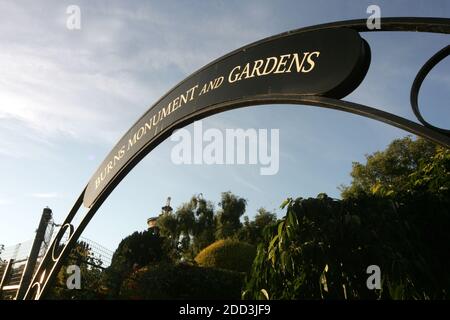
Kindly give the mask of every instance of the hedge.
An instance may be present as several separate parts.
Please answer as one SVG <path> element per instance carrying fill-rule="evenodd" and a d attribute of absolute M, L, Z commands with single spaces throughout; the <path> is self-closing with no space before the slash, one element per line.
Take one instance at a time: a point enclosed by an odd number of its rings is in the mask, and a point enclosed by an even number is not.
<path fill-rule="evenodd" d="M 219 240 L 204 249 L 195 257 L 195 261 L 201 266 L 206 267 L 213 267 L 242 272 L 248 272 L 251 268 L 254 259 L 256 254 L 256 247 L 247 243 L 229 239 L 224 240 Z"/>

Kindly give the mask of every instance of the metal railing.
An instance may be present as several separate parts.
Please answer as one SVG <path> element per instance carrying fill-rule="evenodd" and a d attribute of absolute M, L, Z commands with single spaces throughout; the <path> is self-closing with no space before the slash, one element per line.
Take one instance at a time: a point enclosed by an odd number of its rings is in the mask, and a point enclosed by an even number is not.
<path fill-rule="evenodd" d="M 0 300 L 9 300 L 16 299 L 17 294 L 23 280 L 24 272 L 30 257 L 30 253 L 35 239 L 31 239 L 12 246 L 5 247 L 0 254 Z M 96 261 L 94 266 L 103 269 L 109 266 L 111 263 L 113 252 L 96 242 L 86 238 L 82 237 L 78 241 L 87 244 L 89 252 L 90 260 Z M 33 276 L 38 268 L 45 254 L 48 249 L 48 245 L 56 234 L 54 231 L 55 225 L 51 218 L 48 222 L 43 241 L 40 245 L 38 257 L 35 262 L 30 264 L 35 266 L 31 272 Z M 93 265 L 93 262 L 84 261 L 80 262 Z"/>

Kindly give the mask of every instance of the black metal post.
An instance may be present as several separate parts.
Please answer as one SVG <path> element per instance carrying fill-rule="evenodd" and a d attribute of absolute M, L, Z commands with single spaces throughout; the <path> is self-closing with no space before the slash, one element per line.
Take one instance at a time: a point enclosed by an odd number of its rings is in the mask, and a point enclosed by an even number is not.
<path fill-rule="evenodd" d="M 34 272 L 37 260 L 41 246 L 45 238 L 45 234 L 48 224 L 52 217 L 52 210 L 46 206 L 43 210 L 41 218 L 31 250 L 23 273 L 21 281 L 20 286 L 17 292 L 16 299 L 22 299 L 25 294 L 27 290 Z"/>

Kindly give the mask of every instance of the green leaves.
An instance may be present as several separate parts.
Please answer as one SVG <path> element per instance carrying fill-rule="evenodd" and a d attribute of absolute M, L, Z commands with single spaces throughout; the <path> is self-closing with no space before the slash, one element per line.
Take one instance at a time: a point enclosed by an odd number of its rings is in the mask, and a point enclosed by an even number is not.
<path fill-rule="evenodd" d="M 376 195 L 384 197 L 390 197 L 400 193 L 410 192 L 420 186 L 431 187 L 426 182 L 430 179 L 435 180 L 442 176 L 442 169 L 437 169 L 443 162 L 443 154 L 450 151 L 436 145 L 422 138 L 414 140 L 409 135 L 406 138 L 393 140 L 385 150 L 375 152 L 370 155 L 366 155 L 366 163 L 362 164 L 357 162 L 353 162 L 351 175 L 353 179 L 350 186 L 342 188 L 342 198 L 358 197 L 363 193 Z M 447 173 L 449 167 L 447 163 Z"/>
<path fill-rule="evenodd" d="M 280 206 L 281 209 L 285 209 L 284 208 L 292 203 L 292 198 L 286 198 L 288 199 L 284 200 Z"/>
<path fill-rule="evenodd" d="M 450 269 L 450 262 L 447 255 L 450 250 L 450 212 L 450 198 L 441 198 L 429 194 L 420 198 L 414 195 L 400 199 L 366 195 L 355 199 L 335 200 L 326 197 L 290 200 L 285 204 L 286 216 L 274 226 L 268 229 L 264 239 L 264 245 L 259 246 L 251 274 L 247 279 L 245 289 L 247 299 L 265 299 L 261 294 L 262 288 L 270 293 L 270 299 L 378 299 L 382 298 L 403 299 L 412 299 L 428 297 L 449 298 L 447 289 L 450 285 L 450 279 L 440 276 Z M 367 278 L 366 269 L 369 264 L 376 264 L 380 266 L 382 274 L 382 290 L 369 290 L 366 285 Z"/>
<path fill-rule="evenodd" d="M 270 300 L 269 297 L 269 295 L 266 289 L 261 289 L 260 291 L 266 300 Z"/>
<path fill-rule="evenodd" d="M 320 277 L 320 284 L 321 296 L 322 300 L 324 297 L 323 292 L 324 290 L 327 294 L 328 292 L 328 286 L 327 281 L 326 274 L 328 271 L 328 264 L 326 264 L 322 273 Z"/>

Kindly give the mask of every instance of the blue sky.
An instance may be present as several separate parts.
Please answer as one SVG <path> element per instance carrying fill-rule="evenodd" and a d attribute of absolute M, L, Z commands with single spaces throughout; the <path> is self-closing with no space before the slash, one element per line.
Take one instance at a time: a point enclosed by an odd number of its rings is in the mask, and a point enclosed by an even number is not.
<path fill-rule="evenodd" d="M 444 1 L 315 1 L 92 1 L 1 1 L 0 7 L 0 243 L 10 245 L 32 238 L 43 208 L 48 205 L 53 211 L 56 222 L 61 222 L 97 167 L 122 135 L 156 100 L 174 85 L 199 68 L 226 53 L 256 40 L 289 30 L 327 22 L 368 17 L 366 9 L 369 4 L 379 4 L 382 16 L 423 16 L 450 17 L 450 2 Z M 145 230 L 147 217 L 157 215 L 167 196 L 171 195 L 174 208 L 198 192 L 217 204 L 221 192 L 230 190 L 248 200 L 247 215 L 252 216 L 261 205 L 282 215 L 277 206 L 288 196 L 314 196 L 323 191 L 337 198 L 339 184 L 348 184 L 352 161 L 363 161 L 365 154 L 384 148 L 392 139 L 405 136 L 406 132 L 375 121 L 346 113 L 307 106 L 274 105 L 244 108 L 213 116 L 202 121 L 205 128 L 280 128 L 280 172 L 274 176 L 259 176 L 259 166 L 188 166 L 171 164 L 170 152 L 175 143 L 167 140 L 146 157 L 118 186 L 95 216 L 83 235 L 113 250 L 121 239 L 136 230 Z M 409 105 L 409 89 L 418 70 L 425 61 L 449 42 L 448 35 L 405 33 L 364 33 L 372 49 L 372 63 L 366 79 L 346 100 L 364 103 L 415 120 Z M 420 98 L 425 118 L 435 125 L 449 128 L 450 61 L 447 57 L 425 80 Z M 69 31 L 66 27 L 66 7 L 73 3 L 81 8 L 81 30 Z"/>

